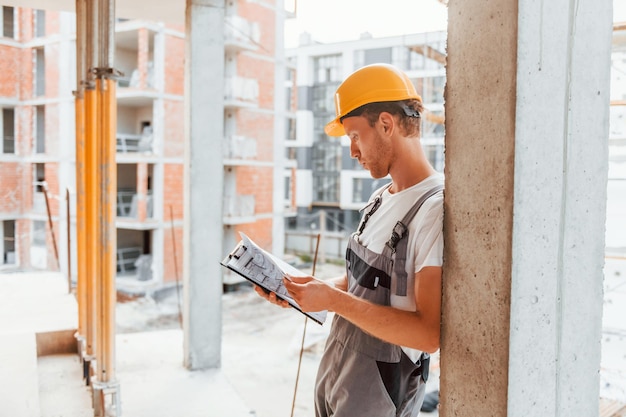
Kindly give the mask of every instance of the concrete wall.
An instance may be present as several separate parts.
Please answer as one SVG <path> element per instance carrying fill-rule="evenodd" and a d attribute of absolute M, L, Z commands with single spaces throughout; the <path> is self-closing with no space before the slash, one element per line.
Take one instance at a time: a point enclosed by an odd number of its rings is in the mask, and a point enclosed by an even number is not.
<path fill-rule="evenodd" d="M 516 54 L 517 1 L 490 2 L 468 1 L 449 4 L 449 14 L 446 101 L 446 128 L 445 252 L 442 348 L 441 354 L 442 416 L 506 416 L 508 375 L 508 343 L 514 182 Z"/>
<path fill-rule="evenodd" d="M 606 196 L 611 4 L 610 0 L 536 2 L 511 0 L 498 2 L 470 1 L 450 2 L 446 98 L 446 168 L 445 239 L 441 366 L 441 416 L 505 415 L 510 416 L 547 415 L 553 416 L 598 415 L 598 400 L 605 206 Z"/>

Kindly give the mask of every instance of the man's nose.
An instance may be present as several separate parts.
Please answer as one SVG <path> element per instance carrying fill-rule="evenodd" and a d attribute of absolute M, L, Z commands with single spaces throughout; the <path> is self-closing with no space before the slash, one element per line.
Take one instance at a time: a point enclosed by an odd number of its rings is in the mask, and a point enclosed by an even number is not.
<path fill-rule="evenodd" d="M 355 141 L 351 141 L 350 144 L 350 155 L 351 157 L 356 159 L 359 155 L 359 151 L 358 146 L 357 146 Z"/>

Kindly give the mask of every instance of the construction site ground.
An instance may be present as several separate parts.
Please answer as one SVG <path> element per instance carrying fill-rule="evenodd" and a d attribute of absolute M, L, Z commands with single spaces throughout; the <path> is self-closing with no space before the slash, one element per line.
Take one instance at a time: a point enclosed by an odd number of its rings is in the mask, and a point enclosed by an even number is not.
<path fill-rule="evenodd" d="M 241 285 L 223 294 L 221 368 L 190 372 L 183 365 L 183 335 L 179 322 L 178 294 L 174 290 L 156 297 L 119 298 L 116 310 L 117 333 L 116 344 L 116 363 L 121 409 L 120 415 L 131 417 L 245 417 L 313 417 L 313 385 L 317 367 L 332 317 L 322 327 L 308 319 L 299 375 L 298 368 L 305 318 L 295 310 L 276 307 L 264 301 L 248 285 Z M 77 354 L 41 354 L 47 342 L 45 334 L 75 328 L 77 308 L 73 294 L 68 294 L 66 278 L 55 272 L 1 272 L 0 277 L 0 353 L 0 417 L 93 417 L 91 392 L 82 379 L 81 362 Z M 605 271 L 605 293 L 600 391 L 602 417 L 623 415 L 626 398 L 626 295 L 626 262 L 622 259 L 607 259 Z M 342 267 L 331 264 L 320 264 L 316 275 L 325 278 L 341 273 Z M 438 390 L 438 355 L 434 355 L 433 369 L 426 391 Z M 436 416 L 436 412 L 421 415 Z"/>

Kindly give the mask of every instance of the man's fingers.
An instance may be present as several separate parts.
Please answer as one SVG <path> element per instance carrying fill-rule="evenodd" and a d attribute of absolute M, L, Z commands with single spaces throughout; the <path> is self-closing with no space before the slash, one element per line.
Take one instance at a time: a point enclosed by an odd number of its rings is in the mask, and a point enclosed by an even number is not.
<path fill-rule="evenodd" d="M 286 275 L 285 277 L 287 280 L 297 284 L 303 284 L 313 280 L 313 277 L 305 276 L 298 276 Z"/>
<path fill-rule="evenodd" d="M 277 295 L 273 292 L 268 292 L 264 289 L 258 285 L 254 285 L 254 289 L 257 293 L 257 294 L 271 303 L 282 307 L 289 307 L 289 303 L 286 301 L 276 296 Z"/>

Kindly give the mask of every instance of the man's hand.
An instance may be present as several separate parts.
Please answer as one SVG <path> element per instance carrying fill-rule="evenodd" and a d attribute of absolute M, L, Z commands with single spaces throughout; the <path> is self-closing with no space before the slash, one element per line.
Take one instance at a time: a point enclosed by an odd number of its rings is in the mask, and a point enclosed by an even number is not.
<path fill-rule="evenodd" d="M 290 295 L 305 312 L 312 312 L 325 310 L 329 310 L 329 299 L 332 292 L 337 291 L 335 287 L 330 285 L 326 282 L 311 276 L 302 277 L 298 276 L 288 276 L 284 280 L 284 284 Z"/>
<path fill-rule="evenodd" d="M 290 307 L 289 303 L 286 301 L 282 299 L 278 298 L 274 292 L 269 292 L 269 293 L 261 287 L 257 285 L 254 285 L 254 288 L 258 295 L 265 299 L 271 303 L 277 305 L 281 307 L 286 308 Z"/>

